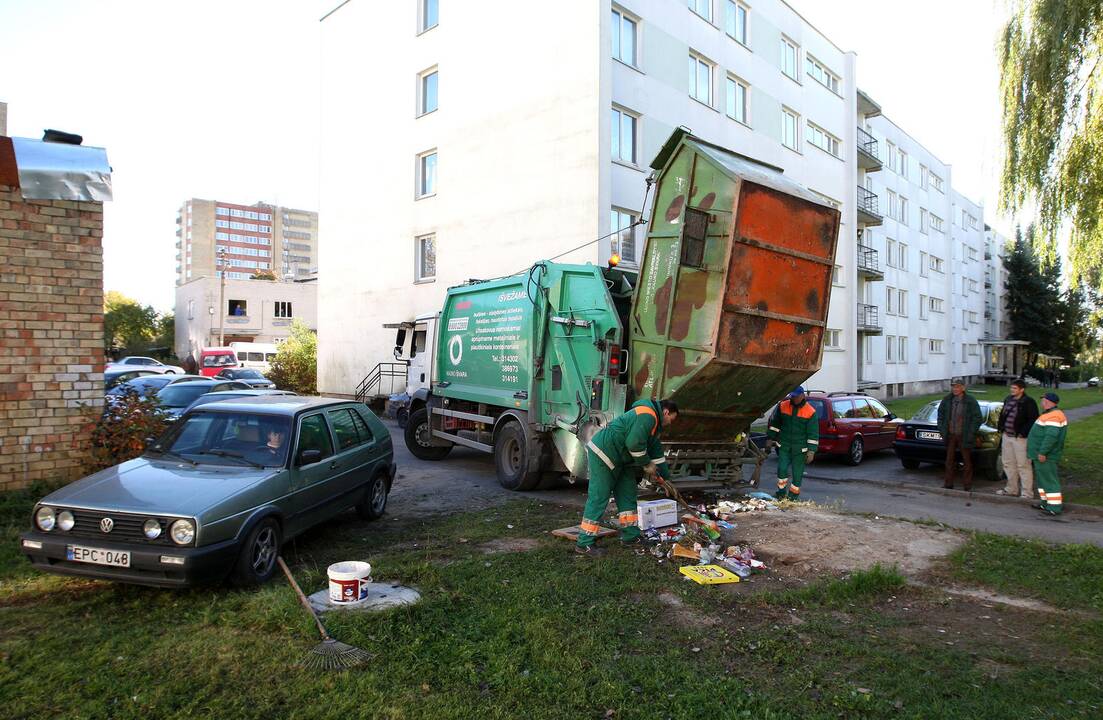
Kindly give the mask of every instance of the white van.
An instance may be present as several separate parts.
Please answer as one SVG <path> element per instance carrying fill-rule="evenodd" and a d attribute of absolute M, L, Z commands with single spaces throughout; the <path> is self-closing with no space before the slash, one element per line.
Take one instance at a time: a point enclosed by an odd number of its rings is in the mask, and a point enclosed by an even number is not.
<path fill-rule="evenodd" d="M 269 371 L 271 362 L 275 357 L 277 350 L 277 345 L 272 343 L 232 342 L 228 344 L 235 352 L 241 367 L 255 369 L 263 374 Z"/>

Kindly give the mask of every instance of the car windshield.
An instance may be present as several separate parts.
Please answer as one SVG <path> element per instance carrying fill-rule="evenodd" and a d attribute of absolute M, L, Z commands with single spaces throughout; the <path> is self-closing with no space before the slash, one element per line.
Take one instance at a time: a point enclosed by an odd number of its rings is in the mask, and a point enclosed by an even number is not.
<path fill-rule="evenodd" d="M 238 362 L 232 353 L 227 353 L 225 354 L 208 355 L 203 358 L 203 367 L 212 367 L 235 366 Z"/>
<path fill-rule="evenodd" d="M 198 397 L 210 391 L 211 385 L 207 383 L 193 382 L 169 384 L 157 393 L 161 406 L 171 408 L 183 408 L 188 406 Z"/>
<path fill-rule="evenodd" d="M 937 412 L 941 401 L 934 401 L 924 406 L 912 416 L 911 421 L 916 422 L 929 422 L 933 423 L 937 421 Z"/>
<path fill-rule="evenodd" d="M 114 396 L 122 395 L 128 392 L 133 392 L 145 395 L 155 392 L 169 383 L 171 378 L 160 375 L 133 379 L 115 386 L 106 394 Z"/>
<path fill-rule="evenodd" d="M 233 371 L 231 376 L 235 379 L 264 379 L 262 374 L 255 370 L 249 369 Z"/>
<path fill-rule="evenodd" d="M 154 452 L 168 452 L 199 462 L 233 465 L 257 465 L 267 467 L 278 467 L 285 463 L 289 441 L 289 419 L 285 417 L 247 413 L 199 412 L 188 413 L 180 424 L 163 443 L 152 447 Z"/>

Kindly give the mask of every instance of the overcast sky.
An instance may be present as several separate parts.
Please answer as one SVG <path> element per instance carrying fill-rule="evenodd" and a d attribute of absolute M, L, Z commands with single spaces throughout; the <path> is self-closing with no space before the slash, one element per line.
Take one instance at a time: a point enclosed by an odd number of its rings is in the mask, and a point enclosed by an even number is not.
<path fill-rule="evenodd" d="M 106 147 L 114 172 L 115 200 L 105 208 L 105 289 L 121 291 L 165 311 L 173 307 L 175 212 L 184 199 L 195 197 L 249 203 L 261 201 L 317 210 L 318 3 L 305 0 L 0 0 L 0 101 L 8 102 L 8 135 L 39 137 L 47 127 L 83 134 L 86 144 Z M 894 0 L 789 0 L 792 5 L 839 46 L 858 53 L 859 86 L 881 104 L 885 114 L 952 167 L 955 187 L 986 206 L 986 220 L 1005 231 L 995 214 L 999 148 L 998 75 L 994 52 L 1003 0 L 927 0 L 924 4 Z"/>

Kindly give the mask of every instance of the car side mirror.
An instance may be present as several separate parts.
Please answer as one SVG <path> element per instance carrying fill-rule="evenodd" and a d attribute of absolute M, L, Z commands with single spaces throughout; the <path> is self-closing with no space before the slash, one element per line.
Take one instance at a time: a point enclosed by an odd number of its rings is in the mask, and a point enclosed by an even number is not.
<path fill-rule="evenodd" d="M 298 461 L 299 466 L 303 466 L 313 464 L 319 462 L 322 458 L 322 454 L 320 450 L 314 449 L 305 449 L 300 451 Z"/>

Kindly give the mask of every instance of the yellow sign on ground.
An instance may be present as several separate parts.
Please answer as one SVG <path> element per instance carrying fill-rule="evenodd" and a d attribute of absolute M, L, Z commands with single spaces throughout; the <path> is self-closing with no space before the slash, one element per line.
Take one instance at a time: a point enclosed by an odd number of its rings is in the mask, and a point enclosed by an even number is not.
<path fill-rule="evenodd" d="M 741 578 L 724 568 L 717 565 L 700 565 L 694 566 L 688 565 L 680 568 L 680 572 L 700 584 L 722 584 L 739 582 Z"/>

